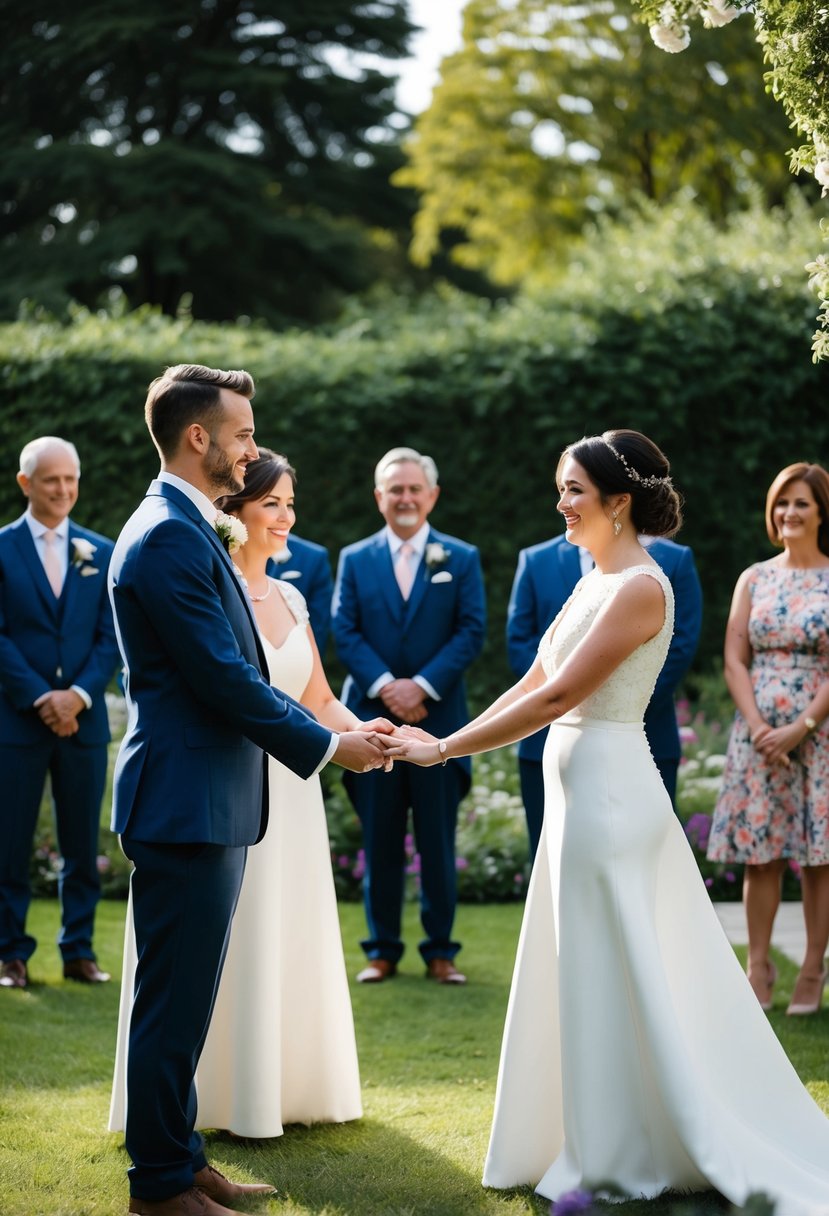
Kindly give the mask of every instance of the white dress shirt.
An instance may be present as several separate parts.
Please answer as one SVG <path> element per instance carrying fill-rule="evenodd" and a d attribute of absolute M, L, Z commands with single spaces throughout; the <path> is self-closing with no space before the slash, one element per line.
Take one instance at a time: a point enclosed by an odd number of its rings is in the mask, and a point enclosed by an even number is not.
<path fill-rule="evenodd" d="M 64 583 L 68 569 L 68 554 L 69 520 L 67 516 L 56 528 L 50 529 L 33 515 L 29 506 L 24 517 L 32 535 L 38 556 L 45 569 L 45 561 L 46 543 L 43 538 L 46 531 L 53 531 L 58 540 L 54 550 L 60 564 L 61 576 Z M 92 699 L 89 693 L 79 685 L 72 684 L 71 688 L 82 700 L 86 709 L 90 709 L 92 705 Z"/>

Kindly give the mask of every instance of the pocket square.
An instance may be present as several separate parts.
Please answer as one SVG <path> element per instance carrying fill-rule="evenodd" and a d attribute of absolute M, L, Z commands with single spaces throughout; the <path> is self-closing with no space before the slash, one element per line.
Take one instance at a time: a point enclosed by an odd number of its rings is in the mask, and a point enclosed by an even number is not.
<path fill-rule="evenodd" d="M 299 578 L 302 576 L 302 572 L 298 570 L 279 571 L 279 577 L 284 580 L 294 580 Z"/>
<path fill-rule="evenodd" d="M 91 575 L 95 575 L 99 573 L 99 569 L 87 566 L 81 567 L 79 572 L 82 577 L 86 577 Z"/>
<path fill-rule="evenodd" d="M 444 583 L 453 581 L 453 575 L 448 571 L 440 571 L 433 575 L 430 580 L 431 583 Z"/>

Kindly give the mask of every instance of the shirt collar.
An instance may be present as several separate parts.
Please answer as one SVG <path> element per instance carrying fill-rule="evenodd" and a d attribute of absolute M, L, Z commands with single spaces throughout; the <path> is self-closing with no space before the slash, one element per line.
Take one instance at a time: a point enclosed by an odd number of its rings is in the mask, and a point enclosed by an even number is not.
<path fill-rule="evenodd" d="M 158 480 L 166 484 L 171 485 L 187 496 L 210 525 L 214 525 L 218 514 L 217 509 L 211 500 L 201 491 L 191 483 L 178 476 L 162 469 L 158 475 Z"/>
<path fill-rule="evenodd" d="M 406 541 L 400 537 L 387 524 L 384 530 L 391 552 L 393 560 L 404 543 L 408 543 L 420 559 L 423 555 L 430 531 L 430 526 L 427 520 L 415 534 Z"/>
<path fill-rule="evenodd" d="M 47 525 L 35 518 L 31 511 L 31 507 L 27 506 L 24 518 L 25 518 L 32 535 L 35 540 L 41 539 L 44 533 L 50 530 Z M 65 542 L 68 538 L 69 524 L 68 516 L 52 530 L 61 542 Z"/>

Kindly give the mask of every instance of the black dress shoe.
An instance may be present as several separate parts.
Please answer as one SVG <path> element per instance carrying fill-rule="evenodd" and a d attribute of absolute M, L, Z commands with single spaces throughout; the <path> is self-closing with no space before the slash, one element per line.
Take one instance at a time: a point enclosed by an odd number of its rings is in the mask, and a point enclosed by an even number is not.
<path fill-rule="evenodd" d="M 27 967 L 24 961 L 20 959 L 11 959 L 0 963 L 0 986 L 7 988 L 26 988 L 28 983 Z"/>
<path fill-rule="evenodd" d="M 110 980 L 110 974 L 99 969 L 95 960 L 83 958 L 64 963 L 63 972 L 64 978 L 90 984 L 104 983 Z"/>

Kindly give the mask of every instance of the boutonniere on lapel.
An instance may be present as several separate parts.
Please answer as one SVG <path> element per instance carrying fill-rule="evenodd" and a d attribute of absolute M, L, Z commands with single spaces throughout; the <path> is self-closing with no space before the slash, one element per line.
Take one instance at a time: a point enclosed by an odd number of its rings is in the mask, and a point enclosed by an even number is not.
<path fill-rule="evenodd" d="M 213 525 L 225 550 L 231 555 L 247 542 L 248 534 L 245 525 L 235 516 L 219 511 Z"/>
<path fill-rule="evenodd" d="M 447 570 L 439 569 L 450 559 L 450 552 L 439 542 L 431 542 L 426 545 L 424 559 L 427 570 L 431 573 L 431 583 L 452 581 L 452 574 Z"/>
<path fill-rule="evenodd" d="M 90 564 L 98 547 L 83 538 L 72 538 L 72 551 L 71 563 L 81 576 L 88 576 L 98 574 L 99 569 Z"/>

